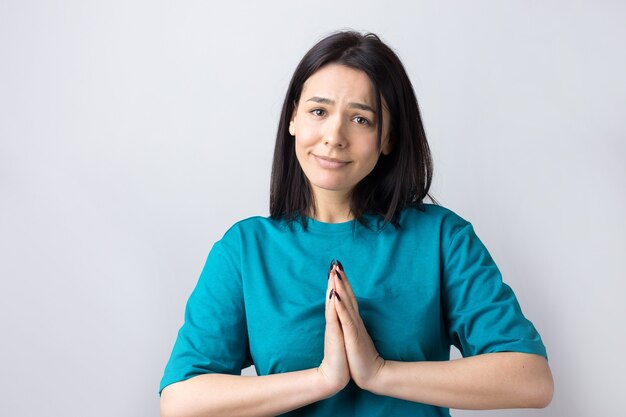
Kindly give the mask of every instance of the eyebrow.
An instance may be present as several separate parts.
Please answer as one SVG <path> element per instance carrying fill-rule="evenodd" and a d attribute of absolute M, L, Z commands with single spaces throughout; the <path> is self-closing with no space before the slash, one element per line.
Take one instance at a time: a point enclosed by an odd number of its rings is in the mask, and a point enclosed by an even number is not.
<path fill-rule="evenodd" d="M 368 105 L 367 104 L 352 102 L 347 104 L 350 108 L 354 108 L 362 110 L 369 111 L 375 114 L 376 113 L 374 109 Z M 322 104 L 334 105 L 336 103 L 332 100 L 327 98 L 324 98 L 315 96 L 307 100 L 307 102 L 311 101 Z"/>

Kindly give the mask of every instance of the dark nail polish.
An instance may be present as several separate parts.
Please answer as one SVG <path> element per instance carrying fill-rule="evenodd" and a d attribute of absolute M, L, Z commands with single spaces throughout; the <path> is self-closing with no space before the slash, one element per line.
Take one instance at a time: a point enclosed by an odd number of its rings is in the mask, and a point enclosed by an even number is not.
<path fill-rule="evenodd" d="M 335 272 L 335 273 L 338 279 L 342 281 L 341 275 L 336 271 Z"/>
<path fill-rule="evenodd" d="M 335 265 L 335 261 L 336 260 L 332 259 L 330 261 L 330 266 L 328 268 L 328 276 L 330 279 L 330 273 L 331 273 L 333 269 L 333 265 Z"/>
<path fill-rule="evenodd" d="M 329 297 L 329 299 L 331 299 L 333 295 L 334 291 L 334 289 L 331 289 Z"/>
<path fill-rule="evenodd" d="M 339 260 L 335 260 L 336 264 L 342 272 L 344 271 L 343 266 Z"/>
<path fill-rule="evenodd" d="M 336 292 L 334 292 L 334 294 L 338 300 L 339 301 L 341 301 L 341 299 L 338 293 Z"/>

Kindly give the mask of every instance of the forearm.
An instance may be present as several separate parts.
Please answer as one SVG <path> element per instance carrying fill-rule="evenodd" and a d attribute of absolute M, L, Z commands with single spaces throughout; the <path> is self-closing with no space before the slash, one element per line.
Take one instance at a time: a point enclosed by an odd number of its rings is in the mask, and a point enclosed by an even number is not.
<path fill-rule="evenodd" d="M 161 392 L 161 417 L 222 416 L 275 416 L 304 406 L 329 397 L 334 393 L 323 384 L 317 368 L 263 376 L 243 376 L 220 374 L 209 374 L 201 375 L 168 386 Z"/>
<path fill-rule="evenodd" d="M 537 408 L 542 408 L 548 405 L 552 398 L 553 386 L 552 376 L 546 360 L 538 355 L 510 352 L 502 352 L 475 356 L 457 360 L 437 362 L 408 362 L 386 361 L 376 378 L 367 389 L 376 394 L 387 396 L 449 408 L 466 409 Z"/>

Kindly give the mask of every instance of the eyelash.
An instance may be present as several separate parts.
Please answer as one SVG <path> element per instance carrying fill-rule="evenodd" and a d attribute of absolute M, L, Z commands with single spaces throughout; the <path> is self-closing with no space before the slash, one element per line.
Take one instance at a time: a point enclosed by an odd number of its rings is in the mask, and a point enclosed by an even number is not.
<path fill-rule="evenodd" d="M 357 124 L 365 126 L 371 125 L 371 123 L 367 118 L 360 116 L 355 116 L 354 120 L 355 119 L 360 119 L 364 121 L 364 123 L 361 123 L 357 122 Z M 314 116 L 321 117 L 324 115 L 322 114 L 318 114 L 318 112 L 321 112 L 325 113 L 324 109 L 317 108 L 310 111 Z"/>
<path fill-rule="evenodd" d="M 358 123 L 357 121 L 357 124 L 366 125 L 371 125 L 370 121 L 367 119 L 361 116 L 356 116 L 355 119 L 361 119 L 366 123 Z"/>

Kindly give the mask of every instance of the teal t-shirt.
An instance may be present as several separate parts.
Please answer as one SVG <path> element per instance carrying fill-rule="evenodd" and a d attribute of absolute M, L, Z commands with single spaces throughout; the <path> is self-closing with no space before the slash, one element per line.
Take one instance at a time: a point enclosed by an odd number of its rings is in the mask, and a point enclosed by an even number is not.
<path fill-rule="evenodd" d="M 197 284 L 187 303 L 184 323 L 180 330 L 158 391 L 168 385 L 204 373 L 240 374 L 242 369 L 254 364 L 258 375 L 281 373 L 318 367 L 323 359 L 327 275 L 331 258 L 339 259 L 353 288 L 363 321 L 379 353 L 384 359 L 398 361 L 449 361 L 451 345 L 455 345 L 464 357 L 493 352 L 510 351 L 533 353 L 547 357 L 541 338 L 531 322 L 525 318 L 511 288 L 503 283 L 500 271 L 470 223 L 448 209 L 432 203 L 404 209 L 399 217 L 400 228 L 384 224 L 379 216 L 367 215 L 368 228 L 355 221 L 332 224 L 309 220 L 306 232 L 298 221 L 288 225 L 285 221 L 262 217 L 254 217 L 235 223 L 211 249 Z M 344 389 L 332 397 L 289 412 L 284 416 L 449 416 L 448 409 L 374 394 L 361 389 L 352 380 Z"/>

